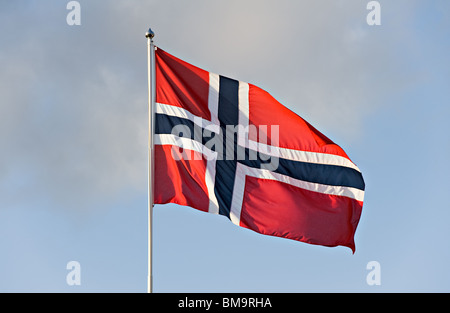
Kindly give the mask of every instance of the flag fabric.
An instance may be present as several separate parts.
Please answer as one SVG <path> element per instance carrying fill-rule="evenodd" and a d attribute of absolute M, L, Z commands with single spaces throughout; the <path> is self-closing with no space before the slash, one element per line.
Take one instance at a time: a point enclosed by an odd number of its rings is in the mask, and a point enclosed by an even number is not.
<path fill-rule="evenodd" d="M 313 244 L 328 246 L 346 246 L 355 251 L 354 235 L 362 212 L 365 184 L 360 170 L 340 147 L 299 116 L 285 107 L 264 90 L 254 85 L 209 72 L 188 63 L 168 53 L 157 47 L 155 53 L 156 88 L 154 150 L 155 156 L 154 183 L 154 200 L 155 204 L 176 203 L 202 211 L 226 216 L 235 224 L 263 234 L 287 238 Z"/>

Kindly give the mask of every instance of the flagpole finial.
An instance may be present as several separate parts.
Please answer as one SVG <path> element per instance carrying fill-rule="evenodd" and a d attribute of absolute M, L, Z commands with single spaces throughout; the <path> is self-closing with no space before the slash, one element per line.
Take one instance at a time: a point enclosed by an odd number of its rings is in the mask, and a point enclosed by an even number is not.
<path fill-rule="evenodd" d="M 148 38 L 153 39 L 155 35 L 151 28 L 149 28 L 145 35 L 147 39 Z"/>

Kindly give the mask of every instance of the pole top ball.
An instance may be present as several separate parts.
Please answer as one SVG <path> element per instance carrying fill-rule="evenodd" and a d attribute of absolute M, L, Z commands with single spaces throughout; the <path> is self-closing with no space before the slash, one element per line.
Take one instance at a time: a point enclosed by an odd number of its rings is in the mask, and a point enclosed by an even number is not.
<path fill-rule="evenodd" d="M 152 32 L 151 28 L 149 28 L 145 35 L 147 39 L 148 38 L 153 39 L 153 38 L 155 35 L 153 31 Z"/>

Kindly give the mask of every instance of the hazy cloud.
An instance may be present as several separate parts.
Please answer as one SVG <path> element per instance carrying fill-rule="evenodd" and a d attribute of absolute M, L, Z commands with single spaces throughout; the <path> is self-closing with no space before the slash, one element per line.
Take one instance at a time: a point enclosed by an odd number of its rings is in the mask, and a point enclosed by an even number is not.
<path fill-rule="evenodd" d="M 312 2 L 280 1 L 153 1 L 138 4 L 128 1 L 115 1 L 113 7 L 102 1 L 81 3 L 82 26 L 68 26 L 65 19 L 67 12 L 64 3 L 54 1 L 54 6 L 40 6 L 37 2 L 15 5 L 2 3 L 0 26 L 8 31 L 0 52 L 2 67 L 0 92 L 2 96 L 0 111 L 2 118 L 0 141 L 2 148 L 0 172 L 3 187 L 1 197 L 5 206 L 20 200 L 22 194 L 32 195 L 34 200 L 69 208 L 90 207 L 95 199 L 108 198 L 126 188 L 146 191 L 147 125 L 147 75 L 145 31 L 149 25 L 156 31 L 156 44 L 185 60 L 208 70 L 256 84 L 270 92 L 281 102 L 305 118 L 328 136 L 350 143 L 364 136 L 361 125 L 372 111 L 386 104 L 382 102 L 383 90 L 403 87 L 406 78 L 401 73 L 406 65 L 398 61 L 398 54 L 389 47 L 402 32 L 401 25 L 386 17 L 382 23 L 393 23 L 389 29 L 369 27 L 365 22 L 367 11 L 363 2 L 355 1 L 350 5 L 343 1 Z M 377 81 L 371 77 L 376 72 Z"/>

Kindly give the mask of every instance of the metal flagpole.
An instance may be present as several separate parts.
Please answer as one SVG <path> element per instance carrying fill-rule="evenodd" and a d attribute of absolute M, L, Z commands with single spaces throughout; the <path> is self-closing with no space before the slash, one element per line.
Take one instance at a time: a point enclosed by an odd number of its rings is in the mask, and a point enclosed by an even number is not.
<path fill-rule="evenodd" d="M 155 98 L 155 47 L 153 43 L 154 32 L 153 32 L 150 27 L 146 34 L 148 49 L 148 121 L 149 125 L 148 138 L 148 281 L 147 292 L 151 294 L 153 289 L 152 274 L 152 228 L 153 202 L 153 191 L 154 179 L 153 175 L 154 161 L 153 136 L 154 132 L 154 125 L 153 121 Z"/>

